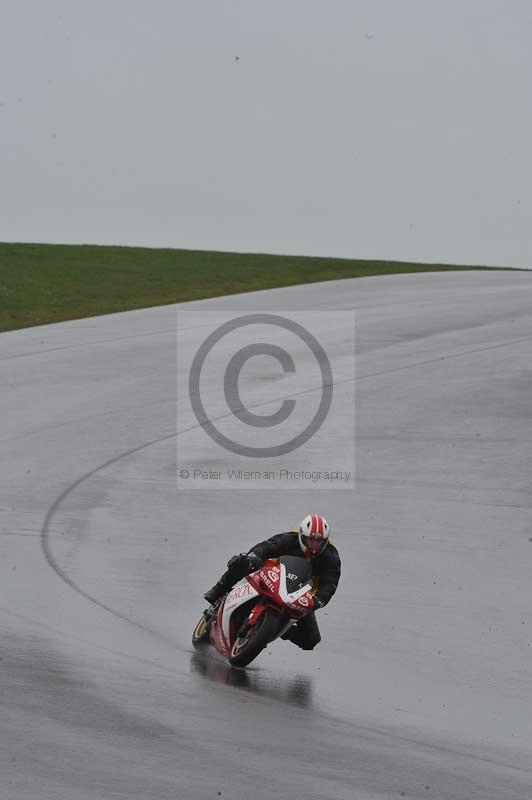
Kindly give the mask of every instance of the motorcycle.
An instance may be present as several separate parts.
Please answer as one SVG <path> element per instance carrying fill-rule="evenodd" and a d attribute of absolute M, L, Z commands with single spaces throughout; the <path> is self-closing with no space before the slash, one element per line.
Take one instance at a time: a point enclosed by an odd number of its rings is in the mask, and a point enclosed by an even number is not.
<path fill-rule="evenodd" d="M 314 609 L 311 566 L 303 557 L 285 556 L 280 558 L 266 560 L 261 568 L 243 578 L 222 598 L 212 612 L 204 611 L 192 634 L 192 644 L 196 649 L 210 642 L 229 662 L 232 666 L 245 667 L 260 654 L 270 642 L 286 633 L 290 627 Z"/>

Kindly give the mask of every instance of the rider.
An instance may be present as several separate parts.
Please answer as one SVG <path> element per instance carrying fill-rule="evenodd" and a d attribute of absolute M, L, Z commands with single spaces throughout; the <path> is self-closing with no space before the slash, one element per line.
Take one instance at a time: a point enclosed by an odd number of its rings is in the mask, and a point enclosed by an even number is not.
<path fill-rule="evenodd" d="M 229 592 L 233 585 L 249 573 L 260 569 L 264 560 L 287 555 L 300 557 L 302 552 L 305 557 L 310 560 L 314 582 L 316 589 L 314 596 L 315 605 L 313 610 L 284 634 L 282 638 L 288 639 L 305 650 L 311 650 L 320 642 L 321 638 L 314 611 L 326 605 L 336 591 L 341 571 L 341 562 L 337 549 L 330 540 L 330 528 L 325 518 L 315 514 L 310 514 L 304 518 L 297 530 L 276 535 L 256 545 L 249 552 L 233 556 L 228 562 L 228 568 L 215 585 L 203 595 L 212 606 L 225 594 Z"/>

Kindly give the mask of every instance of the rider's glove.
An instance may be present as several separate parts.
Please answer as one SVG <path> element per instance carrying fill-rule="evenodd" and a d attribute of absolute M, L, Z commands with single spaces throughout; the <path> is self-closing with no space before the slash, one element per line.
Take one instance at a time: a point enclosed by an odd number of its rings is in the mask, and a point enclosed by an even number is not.
<path fill-rule="evenodd" d="M 263 561 L 258 555 L 253 552 L 247 554 L 248 565 L 251 573 L 260 569 L 263 565 Z"/>

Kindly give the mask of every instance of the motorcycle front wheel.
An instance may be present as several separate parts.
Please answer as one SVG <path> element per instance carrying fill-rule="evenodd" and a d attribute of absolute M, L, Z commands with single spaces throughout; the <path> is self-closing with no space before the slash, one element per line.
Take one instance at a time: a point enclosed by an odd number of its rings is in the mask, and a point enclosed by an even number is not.
<path fill-rule="evenodd" d="M 251 626 L 241 635 L 237 637 L 234 643 L 229 656 L 229 661 L 232 666 L 243 667 L 247 666 L 267 645 L 271 641 L 275 638 L 280 628 L 280 620 L 278 615 L 270 609 L 266 609 L 259 618 L 255 624 Z"/>

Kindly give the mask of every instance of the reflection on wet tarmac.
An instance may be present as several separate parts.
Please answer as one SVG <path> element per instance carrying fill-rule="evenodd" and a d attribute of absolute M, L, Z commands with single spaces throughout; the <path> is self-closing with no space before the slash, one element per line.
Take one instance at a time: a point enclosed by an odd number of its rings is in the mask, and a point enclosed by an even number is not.
<path fill-rule="evenodd" d="M 309 708 L 312 704 L 313 685 L 312 680 L 308 675 L 298 674 L 289 677 L 283 676 L 275 676 L 257 671 L 232 667 L 221 661 L 217 657 L 209 648 L 205 650 L 193 653 L 190 664 L 192 673 L 196 673 L 210 680 L 250 691 L 283 702 L 287 702 L 303 708 Z"/>

